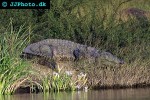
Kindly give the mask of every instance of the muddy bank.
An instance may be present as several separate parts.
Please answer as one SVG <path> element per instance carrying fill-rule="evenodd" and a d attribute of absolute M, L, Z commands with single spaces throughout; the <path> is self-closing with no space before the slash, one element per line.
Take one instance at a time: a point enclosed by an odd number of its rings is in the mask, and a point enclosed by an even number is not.
<path fill-rule="evenodd" d="M 134 64 L 126 64 L 119 66 L 113 66 L 99 65 L 87 64 L 86 62 L 78 64 L 74 64 L 71 62 L 69 63 L 65 62 L 61 62 L 59 63 L 59 67 L 61 70 L 61 74 L 66 72 L 67 71 L 72 73 L 71 77 L 72 79 L 72 83 L 76 80 L 77 82 L 78 78 L 78 75 L 80 75 L 80 73 L 85 73 L 86 77 L 85 80 L 87 79 L 86 83 L 81 83 L 84 81 L 79 81 L 75 84 L 81 86 L 79 89 L 83 90 L 86 86 L 87 87 L 90 89 L 107 89 L 114 88 L 112 89 L 127 88 L 132 88 L 145 87 L 149 87 L 150 85 L 150 67 L 148 62 L 144 64 L 142 64 L 138 62 L 134 62 Z M 49 67 L 33 63 L 32 67 L 36 72 L 38 74 L 31 75 L 30 78 L 32 77 L 32 82 L 30 81 L 28 80 L 19 87 L 16 91 L 16 93 L 20 93 L 25 92 L 30 93 L 28 92 L 43 92 L 43 90 L 38 87 L 38 84 L 43 84 L 43 82 L 42 78 L 47 77 L 53 76 L 53 73 L 58 72 L 58 70 L 53 70 L 50 68 Z M 53 80 L 49 79 L 48 82 L 51 83 L 52 81 Z M 32 89 L 33 87 L 35 88 L 31 91 L 31 87 Z"/>

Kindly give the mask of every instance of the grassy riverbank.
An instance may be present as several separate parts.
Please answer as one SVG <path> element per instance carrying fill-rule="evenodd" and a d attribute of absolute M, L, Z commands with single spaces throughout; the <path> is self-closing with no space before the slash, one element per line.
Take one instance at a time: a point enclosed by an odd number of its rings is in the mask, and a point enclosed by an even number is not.
<path fill-rule="evenodd" d="M 0 60 L 0 94 L 12 94 L 16 92 L 37 92 L 41 91 L 46 92 L 51 91 L 70 90 L 68 91 L 75 90 L 76 90 L 79 85 L 78 83 L 80 83 L 80 87 L 83 87 L 87 81 L 86 76 L 86 74 L 82 73 L 76 74 L 76 77 L 71 75 L 76 73 L 72 71 L 63 70 L 59 67 L 57 71 L 54 71 L 46 66 L 40 67 L 41 65 L 36 64 L 37 61 L 29 60 L 31 61 L 26 61 L 26 59 L 21 59 L 20 56 L 24 47 L 29 43 L 30 39 L 30 27 L 24 28 L 24 26 L 20 26 L 19 30 L 15 31 L 14 30 L 12 24 L 12 20 L 7 30 L 5 30 L 5 33 L 0 34 Z"/>
<path fill-rule="evenodd" d="M 127 0 L 125 3 L 121 0 L 114 1 L 110 0 L 110 2 L 96 0 L 92 1 L 83 0 L 79 1 L 73 0 L 75 1 L 64 0 L 66 1 L 58 0 L 51 0 L 51 9 L 49 10 L 0 10 L 0 54 L 0 94 L 11 94 L 19 90 L 17 89 L 22 85 L 24 90 L 28 86 L 30 92 L 34 92 L 38 90 L 43 92 L 50 91 L 70 90 L 74 90 L 77 88 L 82 88 L 88 86 L 94 88 L 121 87 L 146 86 L 150 84 L 150 23 L 150 16 L 146 15 L 142 15 L 144 19 L 140 20 L 132 17 L 125 16 L 125 18 L 119 16 L 122 12 L 123 9 L 132 8 L 136 8 L 141 9 L 148 12 L 150 11 L 150 2 L 147 0 Z M 79 62 L 76 66 L 71 62 L 62 62 L 59 64 L 60 68 L 58 72 L 56 73 L 49 68 L 48 67 L 35 64 L 35 61 L 26 61 L 25 59 L 21 59 L 20 55 L 23 49 L 30 43 L 45 39 L 47 38 L 57 38 L 70 40 L 76 42 L 90 46 L 95 47 L 101 50 L 109 51 L 120 58 L 124 59 L 125 64 L 121 66 L 108 66 L 99 64 L 97 65 L 91 64 L 84 61 Z"/>

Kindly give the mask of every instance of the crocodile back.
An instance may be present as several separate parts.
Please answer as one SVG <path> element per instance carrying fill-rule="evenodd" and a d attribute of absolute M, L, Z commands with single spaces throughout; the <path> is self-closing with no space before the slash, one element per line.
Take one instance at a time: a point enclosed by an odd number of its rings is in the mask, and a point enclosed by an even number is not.
<path fill-rule="evenodd" d="M 122 64 L 124 63 L 123 60 L 122 60 L 108 52 L 102 52 L 97 49 L 93 47 L 89 47 L 86 45 L 84 45 L 77 43 L 66 40 L 56 39 L 45 39 L 47 40 L 43 40 L 29 45 L 24 49 L 23 53 L 30 54 L 38 56 L 48 57 L 49 58 L 53 58 L 58 61 L 58 60 L 62 61 L 60 60 L 68 59 L 66 60 L 74 59 L 74 61 L 78 60 L 82 58 L 84 58 L 92 60 L 94 59 L 95 61 L 98 57 L 99 58 L 103 60 L 106 60 L 110 62 L 113 62 L 118 64 Z"/>

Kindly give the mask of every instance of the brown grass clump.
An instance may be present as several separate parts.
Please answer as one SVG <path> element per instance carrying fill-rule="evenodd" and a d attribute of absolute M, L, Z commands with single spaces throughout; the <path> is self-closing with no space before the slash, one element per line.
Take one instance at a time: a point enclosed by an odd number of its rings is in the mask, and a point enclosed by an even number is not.
<path fill-rule="evenodd" d="M 150 64 L 149 62 L 145 63 L 142 63 L 141 61 L 137 61 L 131 64 L 125 64 L 119 67 L 111 66 L 98 67 L 98 64 L 97 66 L 92 68 L 91 70 L 87 72 L 89 76 L 88 84 L 93 87 L 100 88 L 114 88 L 127 87 L 142 86 L 146 86 L 150 84 Z"/>
<path fill-rule="evenodd" d="M 127 21 L 131 18 L 133 18 L 139 21 L 142 20 L 148 21 L 146 20 L 150 19 L 150 12 L 148 11 L 143 10 L 138 8 L 127 8 L 125 9 L 124 9 L 119 13 L 120 17 L 121 20 L 126 21 Z"/>

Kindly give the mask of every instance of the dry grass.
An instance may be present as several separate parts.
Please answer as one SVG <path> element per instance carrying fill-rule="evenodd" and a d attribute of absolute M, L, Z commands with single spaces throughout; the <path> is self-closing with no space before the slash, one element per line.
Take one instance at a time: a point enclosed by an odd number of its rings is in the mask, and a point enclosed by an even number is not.
<path fill-rule="evenodd" d="M 91 70 L 87 72 L 88 74 L 88 84 L 93 87 L 106 88 L 113 88 L 126 87 L 141 86 L 145 85 L 145 86 L 150 84 L 150 64 L 149 62 L 145 63 L 144 63 L 140 61 L 137 61 L 131 64 L 125 64 L 119 67 L 112 66 L 98 67 L 98 64 L 97 66 L 90 69 Z"/>
<path fill-rule="evenodd" d="M 87 81 L 87 85 L 90 87 L 98 87 L 102 88 L 106 87 L 113 88 L 126 87 L 141 86 L 145 86 L 150 84 L 150 62 L 146 62 L 145 60 L 144 64 L 142 60 L 136 60 L 136 61 L 130 64 L 118 65 L 115 66 L 114 64 L 113 66 L 101 65 L 100 63 L 97 65 L 92 64 L 94 63 L 89 63 L 85 61 L 79 62 L 80 63 L 75 63 L 69 62 L 71 63 L 63 62 L 59 63 L 59 65 L 63 72 L 68 71 L 68 70 L 74 72 L 74 76 L 75 78 L 77 74 L 81 72 L 83 72 L 87 73 L 88 80 Z M 36 69 L 41 73 L 41 75 L 45 73 L 52 73 L 52 70 L 46 66 L 36 65 Z"/>

